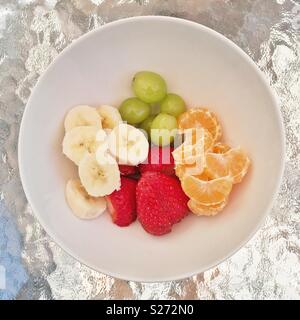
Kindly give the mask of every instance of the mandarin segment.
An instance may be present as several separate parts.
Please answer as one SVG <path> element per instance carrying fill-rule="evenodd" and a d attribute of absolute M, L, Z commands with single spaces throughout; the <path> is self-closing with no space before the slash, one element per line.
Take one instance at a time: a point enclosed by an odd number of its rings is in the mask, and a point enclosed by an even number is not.
<path fill-rule="evenodd" d="M 218 141 L 221 137 L 222 133 L 221 127 L 214 113 L 211 112 L 204 108 L 198 108 L 194 109 L 190 109 L 183 113 L 178 117 L 178 125 L 179 131 L 184 132 L 185 129 L 196 128 L 204 128 L 208 130 L 212 136 L 214 141 Z"/>
<path fill-rule="evenodd" d="M 206 112 L 208 112 L 212 118 L 213 118 L 216 125 L 215 130 L 215 135 L 213 135 L 214 140 L 215 142 L 220 140 L 222 136 L 223 133 L 222 128 L 220 122 L 219 122 L 217 117 L 216 114 L 210 111 L 209 112 L 206 108 Z M 212 131 L 211 134 L 213 134 Z"/>
<path fill-rule="evenodd" d="M 199 202 L 205 205 L 213 205 L 218 204 L 224 201 L 228 196 L 231 191 L 232 187 L 232 179 L 228 177 L 225 177 L 208 181 L 204 181 L 197 178 L 193 176 L 186 176 L 181 180 L 183 189 L 187 196 L 194 201 Z"/>
<path fill-rule="evenodd" d="M 204 171 L 200 174 L 199 174 L 193 175 L 200 180 L 207 181 L 211 180 L 209 176 L 205 170 L 202 170 Z"/>
<path fill-rule="evenodd" d="M 198 216 L 213 216 L 217 214 L 224 209 L 227 204 L 227 199 L 215 205 L 210 205 L 210 206 L 191 200 L 188 201 L 188 206 L 192 213 L 193 213 Z"/>
<path fill-rule="evenodd" d="M 230 146 L 225 143 L 221 142 L 216 143 L 213 147 L 211 152 L 221 154 L 225 153 L 231 149 Z"/>
<path fill-rule="evenodd" d="M 204 151 L 207 152 L 212 148 L 214 141 L 214 139 L 212 135 L 208 130 L 204 129 Z"/>
<path fill-rule="evenodd" d="M 214 179 L 222 177 L 229 175 L 229 168 L 227 159 L 221 154 L 211 153 L 207 153 L 205 157 L 205 172 L 208 177 L 212 179 Z"/>
<path fill-rule="evenodd" d="M 234 148 L 225 153 L 224 156 L 227 160 L 230 174 L 233 179 L 233 183 L 235 184 L 241 182 L 243 178 L 246 174 L 249 168 L 251 162 L 246 153 L 240 148 Z"/>
<path fill-rule="evenodd" d="M 203 172 L 204 165 L 203 162 L 197 162 L 193 164 L 177 164 L 175 168 L 175 172 L 177 176 L 179 179 L 183 179 L 186 176 L 193 176 L 191 175 L 197 176 L 201 176 Z"/>
<path fill-rule="evenodd" d="M 202 163 L 204 159 L 204 154 L 203 145 L 201 142 L 196 144 L 192 145 L 181 144 L 180 146 L 175 149 L 172 153 L 175 163 L 184 164 L 191 164 L 197 161 L 198 161 L 199 158 Z"/>
<path fill-rule="evenodd" d="M 206 152 L 210 151 L 213 146 L 214 141 L 213 137 L 209 131 L 207 129 L 203 128 L 192 128 L 188 129 L 184 129 L 184 136 L 185 137 L 184 144 L 189 145 L 193 145 L 198 143 L 203 140 L 204 151 Z"/>

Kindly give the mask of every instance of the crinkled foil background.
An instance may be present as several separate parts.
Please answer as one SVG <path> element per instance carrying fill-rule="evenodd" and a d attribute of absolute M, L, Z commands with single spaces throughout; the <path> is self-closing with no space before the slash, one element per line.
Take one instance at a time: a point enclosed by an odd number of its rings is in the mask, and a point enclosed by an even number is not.
<path fill-rule="evenodd" d="M 300 2 L 289 0 L 198 0 L 69 0 L 0 0 L 0 266 L 0 271 L 6 268 L 6 290 L 0 289 L 0 299 L 198 299 L 300 299 L 300 294 L 300 222 L 300 21 Z M 234 41 L 253 59 L 265 74 L 278 96 L 285 124 L 287 143 L 287 152 L 285 174 L 279 195 L 271 213 L 263 227 L 245 247 L 225 262 L 206 272 L 182 281 L 149 284 L 123 281 L 98 273 L 79 263 L 59 248 L 46 234 L 32 213 L 23 192 L 18 172 L 17 145 L 19 126 L 26 102 L 38 78 L 58 53 L 79 36 L 110 21 L 136 15 L 171 15 L 196 21 L 212 28 Z"/>

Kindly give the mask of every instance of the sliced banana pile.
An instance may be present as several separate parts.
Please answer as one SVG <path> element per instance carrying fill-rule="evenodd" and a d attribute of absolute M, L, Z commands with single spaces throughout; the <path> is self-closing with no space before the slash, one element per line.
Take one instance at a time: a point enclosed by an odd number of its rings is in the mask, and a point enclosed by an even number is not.
<path fill-rule="evenodd" d="M 72 179 L 67 182 L 65 194 L 67 202 L 76 217 L 83 219 L 92 219 L 97 217 L 106 210 L 106 205 L 105 196 L 120 188 L 120 173 L 118 164 L 137 165 L 142 162 L 147 158 L 149 147 L 148 141 L 142 132 L 134 127 L 123 123 L 121 116 L 117 108 L 107 105 L 103 105 L 97 108 L 94 108 L 87 105 L 80 105 L 71 109 L 66 115 L 64 124 L 65 130 L 65 134 L 62 145 L 63 153 L 78 166 L 79 179 Z"/>

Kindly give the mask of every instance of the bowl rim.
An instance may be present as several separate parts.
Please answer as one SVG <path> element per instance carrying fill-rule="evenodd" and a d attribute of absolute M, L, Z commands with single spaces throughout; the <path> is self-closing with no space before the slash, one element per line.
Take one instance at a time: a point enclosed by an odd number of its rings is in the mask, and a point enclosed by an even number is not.
<path fill-rule="evenodd" d="M 175 17 L 155 15 L 148 15 L 144 16 L 137 16 L 115 20 L 88 32 L 82 35 L 62 50 L 40 75 L 31 93 L 26 105 L 22 118 L 19 132 L 18 145 L 18 161 L 20 177 L 24 192 L 28 202 L 42 227 L 54 242 L 68 254 L 81 263 L 96 271 L 112 277 L 124 280 L 149 283 L 182 280 L 208 270 L 220 264 L 235 254 L 251 240 L 264 223 L 266 218 L 273 206 L 279 192 L 283 177 L 286 156 L 285 149 L 286 142 L 284 125 L 282 115 L 279 107 L 278 98 L 269 84 L 264 73 L 258 67 L 252 59 L 234 42 L 218 32 L 197 22 Z M 73 49 L 76 45 L 90 37 L 95 33 L 104 31 L 112 27 L 128 23 L 133 23 L 136 21 L 161 21 L 181 24 L 198 29 L 213 36 L 219 40 L 224 42 L 245 59 L 259 77 L 270 96 L 275 109 L 276 117 L 280 131 L 280 151 L 281 155 L 280 164 L 280 171 L 275 185 L 273 194 L 265 212 L 261 216 L 256 226 L 243 241 L 229 252 L 214 262 L 193 270 L 173 276 L 168 277 L 144 278 L 128 276 L 124 274 L 103 269 L 91 264 L 80 257 L 74 251 L 64 244 L 51 228 L 47 224 L 36 208 L 26 183 L 26 181 L 24 173 L 26 169 L 23 165 L 22 157 L 23 151 L 24 128 L 30 108 L 31 102 L 33 101 L 40 83 L 44 80 L 45 76 L 54 66 L 56 61 Z"/>

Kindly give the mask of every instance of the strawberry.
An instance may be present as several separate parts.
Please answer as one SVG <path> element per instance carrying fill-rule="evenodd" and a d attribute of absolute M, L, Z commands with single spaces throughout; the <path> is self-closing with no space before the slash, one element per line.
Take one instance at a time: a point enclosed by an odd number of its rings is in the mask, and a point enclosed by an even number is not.
<path fill-rule="evenodd" d="M 167 147 L 160 147 L 154 146 L 149 149 L 149 151 L 148 156 L 145 162 L 139 165 L 139 169 L 141 173 L 147 172 L 149 171 L 162 172 L 168 175 L 175 175 L 174 166 L 174 161 L 172 153 L 173 149 L 173 148 L 169 146 Z"/>
<path fill-rule="evenodd" d="M 127 176 L 129 175 L 133 175 L 137 173 L 138 171 L 136 166 L 124 165 L 119 165 L 119 168 L 121 175 Z"/>
<path fill-rule="evenodd" d="M 172 177 L 163 173 L 157 172 L 144 172 L 137 185 L 136 191 L 137 209 L 137 216 L 144 229 L 149 233 L 155 235 L 162 235 L 171 231 L 173 225 L 178 222 L 187 215 L 188 211 L 187 203 L 189 199 L 185 194 L 182 189 L 179 181 L 176 177 Z"/>
<path fill-rule="evenodd" d="M 124 177 L 121 177 L 121 185 L 120 189 L 115 191 L 106 197 L 107 205 L 109 211 L 112 217 L 113 222 L 119 226 L 124 227 L 122 226 L 127 226 L 133 222 L 136 218 L 136 184 L 137 184 L 136 180 Z"/>

